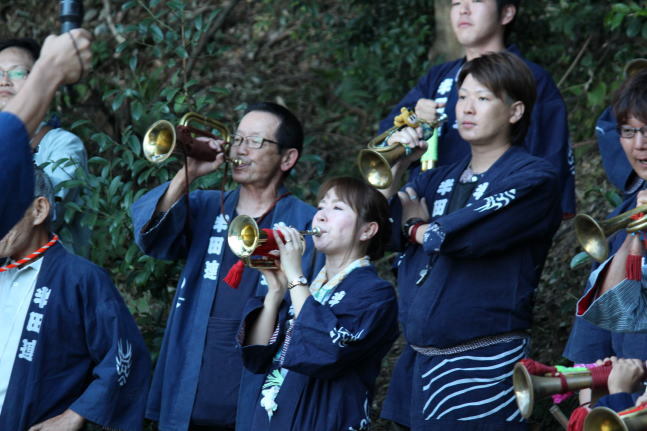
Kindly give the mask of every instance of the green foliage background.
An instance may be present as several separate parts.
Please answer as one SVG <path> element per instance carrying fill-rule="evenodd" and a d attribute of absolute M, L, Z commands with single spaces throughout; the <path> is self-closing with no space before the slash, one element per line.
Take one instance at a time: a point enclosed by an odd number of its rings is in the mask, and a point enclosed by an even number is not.
<path fill-rule="evenodd" d="M 141 136 L 151 123 L 162 118 L 175 121 L 187 111 L 197 111 L 235 127 L 245 103 L 269 99 L 285 104 L 304 121 L 307 135 L 305 154 L 288 185 L 301 197 L 311 201 L 325 176 L 356 173 L 354 163 L 357 151 L 376 133 L 378 121 L 428 67 L 441 61 L 428 53 L 434 37 L 433 0 L 348 0 L 344 1 L 242 0 L 217 1 L 177 0 L 85 0 L 85 27 L 94 32 L 94 71 L 77 86 L 77 97 L 59 96 L 54 107 L 60 114 L 66 127 L 83 138 L 90 156 L 90 173 L 66 185 L 82 188 L 83 205 L 68 204 L 66 218 L 82 213 L 84 223 L 93 231 L 90 259 L 109 270 L 142 329 L 155 359 L 158 351 L 169 306 L 182 262 L 160 262 L 142 255 L 133 242 L 129 208 L 140 195 L 173 176 L 180 162 L 152 166 L 141 157 Z M 605 180 L 594 139 L 594 123 L 622 79 L 625 62 L 647 53 L 647 14 L 645 1 L 551 0 L 524 3 L 511 39 L 528 58 L 546 67 L 558 83 L 569 109 L 571 134 L 578 168 L 577 194 L 580 211 L 602 217 L 619 196 Z M 586 263 L 570 270 L 570 259 L 578 252 L 569 222 L 565 222 L 557 236 L 536 298 L 533 357 L 550 364 L 560 362 L 575 303 L 588 272 Z M 40 40 L 58 30 L 56 1 L 21 0 L 0 6 L 3 36 L 29 36 Z M 378 411 L 398 345 L 387 360 L 374 410 Z M 558 429 L 542 408 L 534 419 L 537 429 Z M 220 184 L 220 172 L 202 180 L 198 187 L 214 187 Z M 377 420 L 374 429 L 383 430 L 387 425 Z"/>

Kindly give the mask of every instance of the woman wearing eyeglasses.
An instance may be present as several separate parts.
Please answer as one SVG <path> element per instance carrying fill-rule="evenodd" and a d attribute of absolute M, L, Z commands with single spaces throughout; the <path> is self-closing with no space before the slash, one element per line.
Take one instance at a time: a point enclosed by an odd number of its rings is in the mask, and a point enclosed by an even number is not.
<path fill-rule="evenodd" d="M 315 249 L 325 255 L 325 266 L 313 280 L 306 279 L 300 269 L 304 244 L 299 233 L 293 228 L 283 227 L 279 229 L 285 240 L 277 235 L 280 254 L 280 270 L 261 270 L 269 285 L 266 297 L 255 297 L 248 302 L 238 339 L 242 347 L 243 361 L 246 368 L 241 383 L 236 430 L 241 431 L 302 431 L 306 430 L 329 431 L 367 430 L 370 422 L 369 412 L 382 359 L 397 336 L 397 303 L 393 287 L 378 276 L 370 261 L 381 256 L 388 238 L 388 206 L 385 198 L 375 190 L 357 179 L 339 178 L 327 182 L 320 188 L 318 208 L 311 225 L 321 230 L 321 235 L 314 238 Z"/>

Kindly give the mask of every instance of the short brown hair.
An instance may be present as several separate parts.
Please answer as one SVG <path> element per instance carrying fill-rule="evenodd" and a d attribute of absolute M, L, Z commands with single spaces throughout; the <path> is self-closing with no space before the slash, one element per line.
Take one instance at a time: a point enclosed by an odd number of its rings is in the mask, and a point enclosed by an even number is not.
<path fill-rule="evenodd" d="M 371 260 L 379 259 L 383 255 L 390 236 L 389 208 L 388 203 L 385 197 L 375 189 L 364 182 L 358 179 L 350 177 L 341 177 L 328 180 L 321 186 L 318 193 L 317 200 L 321 201 L 327 192 L 334 188 L 338 198 L 350 206 L 358 216 L 357 223 L 355 229 L 356 232 L 361 223 L 376 222 L 378 226 L 378 232 L 368 241 L 366 252 Z"/>
<path fill-rule="evenodd" d="M 471 74 L 478 82 L 484 85 L 494 93 L 499 99 L 504 100 L 506 96 L 515 101 L 523 102 L 525 108 L 522 118 L 511 126 L 510 134 L 513 145 L 522 145 L 530 123 L 532 110 L 536 97 L 536 82 L 530 69 L 518 56 L 508 52 L 500 52 L 498 53 L 487 53 L 466 63 L 459 74 L 458 83 L 460 87 L 467 76 Z"/>
<path fill-rule="evenodd" d="M 635 73 L 625 81 L 616 93 L 612 105 L 618 126 L 626 123 L 632 115 L 642 122 L 647 124 L 647 68 Z"/>

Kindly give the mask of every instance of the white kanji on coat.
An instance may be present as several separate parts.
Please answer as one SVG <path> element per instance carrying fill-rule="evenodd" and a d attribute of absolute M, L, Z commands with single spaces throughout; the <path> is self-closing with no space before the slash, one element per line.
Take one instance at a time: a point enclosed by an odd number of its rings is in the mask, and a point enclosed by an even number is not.
<path fill-rule="evenodd" d="M 40 331 L 41 323 L 42 325 L 43 314 L 35 312 L 30 312 L 29 315 L 26 330 L 32 332 L 39 333 Z"/>
<path fill-rule="evenodd" d="M 330 307 L 332 307 L 337 304 L 343 299 L 347 292 L 343 291 L 339 291 L 341 292 L 335 292 L 329 300 L 328 303 Z"/>
<path fill-rule="evenodd" d="M 207 261 L 205 262 L 204 273 L 203 278 L 213 280 L 217 280 L 219 267 L 219 262 L 216 260 L 210 260 L 212 261 Z"/>
<path fill-rule="evenodd" d="M 511 189 L 504 192 L 498 193 L 492 196 L 485 197 L 485 203 L 481 206 L 475 209 L 475 211 L 482 212 L 493 210 L 498 210 L 510 204 L 516 197 L 516 189 Z"/>
<path fill-rule="evenodd" d="M 443 106 L 437 108 L 436 111 L 437 115 L 440 115 L 445 113 L 445 106 L 448 100 L 448 98 L 446 97 L 440 97 L 435 99 L 436 104 L 443 104 Z"/>
<path fill-rule="evenodd" d="M 344 327 L 338 328 L 333 328 L 329 333 L 332 343 L 336 344 L 340 347 L 345 347 L 349 344 L 354 342 L 360 339 L 365 331 L 362 328 L 358 333 L 354 334 Z"/>
<path fill-rule="evenodd" d="M 218 215 L 215 221 L 213 228 L 214 229 L 219 233 L 228 229 L 228 224 L 223 214 L 219 214 L 221 215 Z"/>
<path fill-rule="evenodd" d="M 478 185 L 473 193 L 474 200 L 475 199 L 480 199 L 488 188 L 489 184 L 488 182 L 484 182 L 484 183 Z"/>
<path fill-rule="evenodd" d="M 212 236 L 214 237 L 210 237 L 208 249 L 208 254 L 211 254 L 220 255 L 222 251 L 222 247 L 224 242 L 224 237 L 218 237 Z"/>
<path fill-rule="evenodd" d="M 23 339 L 20 346 L 19 350 L 18 359 L 24 359 L 31 362 L 33 360 L 33 356 L 35 351 L 37 340 L 31 340 Z"/>
<path fill-rule="evenodd" d="M 437 93 L 441 95 L 444 95 L 450 92 L 452 88 L 453 84 L 453 79 L 451 78 L 445 78 L 441 83 L 438 88 Z"/>
<path fill-rule="evenodd" d="M 451 192 L 453 188 L 455 180 L 453 179 L 447 179 L 443 181 L 442 181 L 438 187 L 437 192 L 439 194 L 442 196 Z"/>
<path fill-rule="evenodd" d="M 43 287 L 36 289 L 33 302 L 38 305 L 40 309 L 42 309 L 47 305 L 48 301 L 51 291 L 52 290 L 47 287 Z"/>
<path fill-rule="evenodd" d="M 435 200 L 433 207 L 432 217 L 442 216 L 444 213 L 448 200 L 446 199 Z"/>
<path fill-rule="evenodd" d="M 118 377 L 117 379 L 119 386 L 124 386 L 126 383 L 131 369 L 133 356 L 132 355 L 132 345 L 126 340 L 118 339 L 118 350 L 116 358 L 116 369 Z M 122 347 L 122 341 L 124 342 Z"/>

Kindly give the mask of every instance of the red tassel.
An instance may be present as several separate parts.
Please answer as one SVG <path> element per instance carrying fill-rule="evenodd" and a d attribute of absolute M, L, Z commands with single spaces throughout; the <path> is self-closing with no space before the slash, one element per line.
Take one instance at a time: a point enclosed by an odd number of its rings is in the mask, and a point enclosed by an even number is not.
<path fill-rule="evenodd" d="M 567 431 L 582 431 L 583 429 L 585 419 L 589 412 L 588 408 L 582 406 L 575 409 L 572 413 L 569 419 Z"/>
<path fill-rule="evenodd" d="M 244 262 L 240 259 L 234 266 L 233 265 L 224 279 L 224 282 L 228 284 L 231 288 L 237 289 L 241 281 L 244 268 Z"/>
<path fill-rule="evenodd" d="M 520 361 L 528 371 L 532 375 L 542 375 L 551 374 L 556 372 L 556 368 L 551 366 L 546 365 L 528 358 L 525 358 Z"/>
<path fill-rule="evenodd" d="M 642 256 L 631 254 L 627 256 L 626 263 L 626 278 L 629 280 L 633 280 L 640 281 L 642 277 L 642 270 L 641 266 Z"/>

